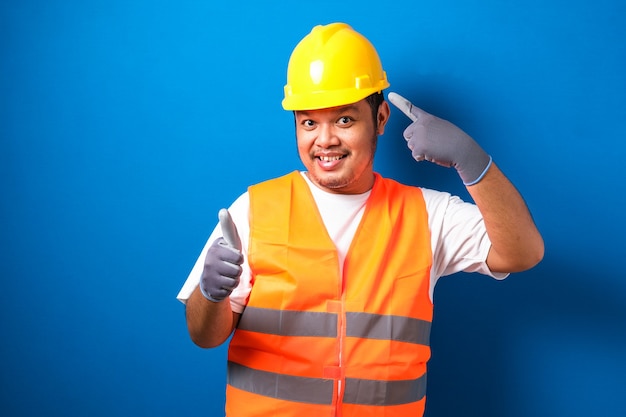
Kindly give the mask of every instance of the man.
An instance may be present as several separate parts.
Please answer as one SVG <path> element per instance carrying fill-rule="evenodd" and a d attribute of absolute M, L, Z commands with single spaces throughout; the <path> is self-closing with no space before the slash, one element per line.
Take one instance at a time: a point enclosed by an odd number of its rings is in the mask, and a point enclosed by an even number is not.
<path fill-rule="evenodd" d="M 543 258 L 543 241 L 521 196 L 481 147 L 460 129 L 417 108 L 397 94 L 389 93 L 389 99 L 414 121 L 403 133 L 415 159 L 455 167 L 476 204 L 467 203 L 447 193 L 402 185 L 372 171 L 377 137 L 383 133 L 391 111 L 381 92 L 390 85 L 372 43 L 344 23 L 317 26 L 296 46 L 290 58 L 283 107 L 294 112 L 298 152 L 306 170 L 254 185 L 219 216 L 221 225 L 214 230 L 178 297 L 186 306 L 187 323 L 192 340 L 201 347 L 217 347 L 233 334 L 229 348 L 226 414 L 230 416 L 422 416 L 425 404 L 426 364 L 430 356 L 429 337 L 433 307 L 433 288 L 438 277 L 460 271 L 477 272 L 499 278 L 533 267 Z"/>

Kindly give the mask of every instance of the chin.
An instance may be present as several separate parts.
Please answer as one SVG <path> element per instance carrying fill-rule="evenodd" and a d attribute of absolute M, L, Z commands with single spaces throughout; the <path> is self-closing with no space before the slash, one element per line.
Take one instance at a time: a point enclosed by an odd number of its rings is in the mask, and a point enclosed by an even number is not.
<path fill-rule="evenodd" d="M 319 175 L 315 173 L 311 175 L 311 180 L 319 186 L 333 190 L 339 190 L 346 187 L 352 183 L 349 179 L 342 176 L 336 175 Z"/>

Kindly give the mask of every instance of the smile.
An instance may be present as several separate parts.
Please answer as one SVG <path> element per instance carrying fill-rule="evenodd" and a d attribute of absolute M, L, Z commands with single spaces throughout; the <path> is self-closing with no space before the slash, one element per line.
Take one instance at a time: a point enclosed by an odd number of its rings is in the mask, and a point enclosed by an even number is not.
<path fill-rule="evenodd" d="M 318 156 L 319 159 L 324 162 L 330 162 L 339 160 L 345 157 L 345 155 L 343 156 Z"/>

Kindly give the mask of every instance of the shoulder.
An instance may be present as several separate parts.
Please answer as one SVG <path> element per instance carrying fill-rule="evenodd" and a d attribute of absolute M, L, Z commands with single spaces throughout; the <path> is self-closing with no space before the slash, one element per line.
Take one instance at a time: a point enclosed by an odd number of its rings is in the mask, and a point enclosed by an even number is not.
<path fill-rule="evenodd" d="M 384 177 L 377 173 L 375 173 L 375 181 L 374 186 L 372 190 L 374 194 L 381 194 L 386 193 L 391 195 L 389 196 L 397 197 L 401 196 L 414 194 L 418 194 L 418 195 L 422 193 L 422 189 L 419 187 L 402 183 L 394 179 Z"/>
<path fill-rule="evenodd" d="M 426 209 L 428 213 L 430 223 L 432 228 L 443 227 L 455 227 L 455 225 L 470 224 L 482 221 L 482 216 L 478 208 L 474 203 L 465 201 L 461 197 L 445 192 L 426 188 L 422 188 Z"/>
<path fill-rule="evenodd" d="M 460 200 L 460 198 L 452 195 L 447 192 L 425 188 L 420 188 L 425 200 L 430 203 L 437 204 L 447 204 L 451 201 Z"/>
<path fill-rule="evenodd" d="M 265 180 L 252 185 L 248 187 L 248 191 L 254 192 L 268 188 L 273 187 L 281 186 L 286 186 L 301 178 L 301 173 L 298 171 L 293 171 L 289 173 L 278 177 Z"/>
<path fill-rule="evenodd" d="M 445 217 L 451 216 L 474 217 L 480 214 L 476 205 L 448 192 L 416 186 L 404 184 L 392 179 L 379 176 L 381 186 L 387 189 L 393 195 L 397 197 L 403 195 L 405 196 L 419 194 L 423 199 L 425 207 L 431 221 L 438 219 L 441 220 Z"/>

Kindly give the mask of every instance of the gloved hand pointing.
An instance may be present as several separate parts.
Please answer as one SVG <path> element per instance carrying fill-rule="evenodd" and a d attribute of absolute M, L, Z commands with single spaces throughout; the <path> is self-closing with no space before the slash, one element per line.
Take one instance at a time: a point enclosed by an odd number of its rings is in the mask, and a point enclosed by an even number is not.
<path fill-rule="evenodd" d="M 414 158 L 418 161 L 426 160 L 447 167 L 454 166 L 465 185 L 473 185 L 480 181 L 491 165 L 492 159 L 472 138 L 452 123 L 434 116 L 413 105 L 412 103 L 396 93 L 391 92 L 388 96 L 390 102 L 394 105 L 414 122 L 404 130 L 404 136 L 406 140 Z"/>
<path fill-rule="evenodd" d="M 203 272 L 199 284 L 202 294 L 209 300 L 213 302 L 220 302 L 230 295 L 233 289 L 237 287 L 242 270 L 243 256 L 241 252 L 241 243 L 235 225 L 232 220 L 229 213 L 226 209 L 222 209 L 219 213 L 220 224 L 224 237 L 219 238 L 214 241 L 209 248 L 206 255 Z"/>

